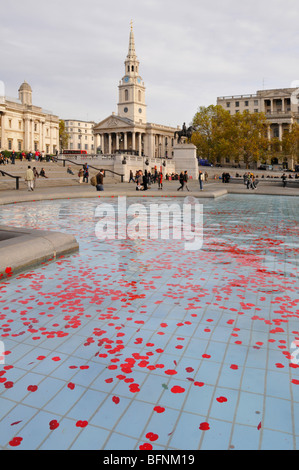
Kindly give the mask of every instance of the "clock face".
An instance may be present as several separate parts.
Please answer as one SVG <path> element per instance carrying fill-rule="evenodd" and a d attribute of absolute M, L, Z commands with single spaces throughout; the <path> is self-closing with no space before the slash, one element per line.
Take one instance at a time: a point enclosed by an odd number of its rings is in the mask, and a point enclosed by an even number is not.
<path fill-rule="evenodd" d="M 127 82 L 129 81 L 129 77 L 127 76 L 124 77 L 124 82 L 128 83 Z"/>
<path fill-rule="evenodd" d="M 137 79 L 138 84 L 139 83 L 141 83 L 141 78 L 139 76 Z"/>
<path fill-rule="evenodd" d="M 124 109 L 125 114 L 126 113 L 128 112 L 128 108 L 126 106 Z"/>

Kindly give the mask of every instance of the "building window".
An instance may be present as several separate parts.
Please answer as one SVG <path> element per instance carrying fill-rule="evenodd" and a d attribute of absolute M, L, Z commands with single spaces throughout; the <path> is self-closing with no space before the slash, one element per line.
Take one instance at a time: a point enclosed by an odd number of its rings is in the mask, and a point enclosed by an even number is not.
<path fill-rule="evenodd" d="M 78 143 L 78 149 L 81 150 L 81 143 Z"/>
<path fill-rule="evenodd" d="M 239 107 L 239 101 L 236 101 L 235 104 L 236 107 Z"/>
<path fill-rule="evenodd" d="M 12 121 L 13 120 L 9 119 L 9 126 L 11 129 L 12 125 Z"/>
<path fill-rule="evenodd" d="M 21 151 L 22 149 L 22 142 L 20 139 L 18 142 L 18 151 Z"/>
<path fill-rule="evenodd" d="M 138 100 L 141 101 L 141 92 L 139 89 L 138 94 Z"/>
<path fill-rule="evenodd" d="M 129 97 L 128 99 L 128 91 L 126 88 L 125 93 L 125 101 L 128 101 Z"/>
<path fill-rule="evenodd" d="M 260 111 L 258 109 L 254 109 L 254 113 L 258 113 Z"/>
<path fill-rule="evenodd" d="M 8 150 L 12 150 L 12 139 L 8 139 Z"/>
<path fill-rule="evenodd" d="M 21 130 L 22 125 L 22 121 L 19 121 L 19 130 Z"/>
<path fill-rule="evenodd" d="M 230 102 L 227 102 L 226 105 L 227 108 L 230 108 Z"/>
<path fill-rule="evenodd" d="M 36 133 L 37 129 L 37 123 L 34 123 L 34 130 Z"/>
<path fill-rule="evenodd" d="M 258 100 L 254 100 L 254 105 L 257 106 L 258 106 Z"/>
<path fill-rule="evenodd" d="M 249 101 L 245 101 L 245 105 L 246 107 L 249 106 Z"/>

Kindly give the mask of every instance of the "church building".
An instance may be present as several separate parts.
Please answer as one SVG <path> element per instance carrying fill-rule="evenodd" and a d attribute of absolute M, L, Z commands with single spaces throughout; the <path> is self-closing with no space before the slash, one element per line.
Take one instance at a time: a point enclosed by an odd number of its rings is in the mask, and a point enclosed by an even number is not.
<path fill-rule="evenodd" d="M 108 117 L 94 126 L 95 148 L 100 148 L 102 154 L 110 155 L 117 153 L 145 156 L 151 158 L 171 158 L 173 155 L 173 146 L 177 143 L 174 134 L 180 129 L 167 126 L 147 122 L 146 88 L 143 80 L 140 74 L 140 68 L 135 49 L 135 43 L 132 22 L 131 24 L 128 53 L 124 63 L 125 67 L 124 75 L 119 83 L 119 98 L 117 106 L 117 113 L 113 113 Z"/>

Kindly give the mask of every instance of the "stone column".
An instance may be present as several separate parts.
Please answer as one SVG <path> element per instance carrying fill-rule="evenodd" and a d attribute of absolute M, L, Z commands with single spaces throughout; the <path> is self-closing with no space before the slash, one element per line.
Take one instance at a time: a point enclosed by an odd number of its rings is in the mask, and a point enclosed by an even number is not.
<path fill-rule="evenodd" d="M 136 133 L 132 131 L 132 150 L 136 150 L 136 143 L 135 141 Z"/>
<path fill-rule="evenodd" d="M 108 137 L 108 154 L 111 154 L 111 135 L 109 132 Z"/>
<path fill-rule="evenodd" d="M 29 151 L 29 119 L 30 118 L 26 117 L 24 119 L 24 151 L 27 152 Z"/>
<path fill-rule="evenodd" d="M 119 134 L 117 131 L 116 136 L 116 150 L 119 150 Z"/>
<path fill-rule="evenodd" d="M 127 150 L 127 132 L 124 132 L 124 149 Z"/>
<path fill-rule="evenodd" d="M 31 135 L 30 144 L 31 148 L 30 150 L 33 154 L 34 152 L 34 121 L 35 120 L 31 119 Z"/>
<path fill-rule="evenodd" d="M 1 144 L 0 149 L 4 150 L 5 139 L 5 135 L 4 118 L 4 113 L 1 113 Z"/>
<path fill-rule="evenodd" d="M 282 125 L 280 122 L 279 127 L 279 139 L 281 142 L 282 138 Z"/>
<path fill-rule="evenodd" d="M 140 157 L 142 153 L 142 148 L 141 141 L 142 143 L 141 135 L 142 137 L 141 132 L 139 132 L 138 139 L 138 153 Z"/>
<path fill-rule="evenodd" d="M 51 124 L 50 125 L 50 154 L 54 153 L 53 152 L 53 128 Z"/>

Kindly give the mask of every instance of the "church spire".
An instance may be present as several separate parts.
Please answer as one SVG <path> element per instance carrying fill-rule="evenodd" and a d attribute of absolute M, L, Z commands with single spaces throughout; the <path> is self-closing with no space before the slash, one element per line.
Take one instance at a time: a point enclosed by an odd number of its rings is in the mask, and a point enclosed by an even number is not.
<path fill-rule="evenodd" d="M 135 44 L 133 28 L 133 24 L 132 19 L 130 23 L 131 27 L 130 29 L 129 46 L 127 58 L 129 59 L 133 59 L 136 58 Z"/>
<path fill-rule="evenodd" d="M 119 87 L 118 115 L 121 117 L 125 117 L 134 122 L 142 123 L 146 123 L 145 87 L 142 79 L 139 73 L 139 62 L 135 50 L 135 44 L 132 20 L 131 22 L 128 53 L 125 62 L 125 74 L 120 82 Z"/>

